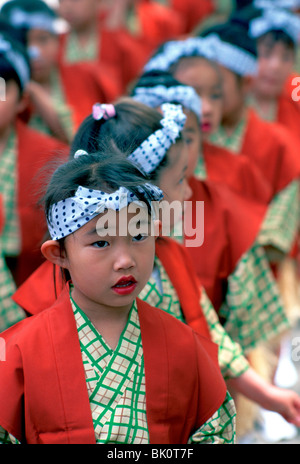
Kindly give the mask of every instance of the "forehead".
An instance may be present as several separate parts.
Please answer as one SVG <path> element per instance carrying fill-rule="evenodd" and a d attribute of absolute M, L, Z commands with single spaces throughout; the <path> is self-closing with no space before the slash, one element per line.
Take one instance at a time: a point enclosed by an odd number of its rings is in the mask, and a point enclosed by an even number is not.
<path fill-rule="evenodd" d="M 131 204 L 117 212 L 111 209 L 109 209 L 95 217 L 75 232 L 79 238 L 82 238 L 98 236 L 124 236 L 131 235 L 136 232 L 139 233 L 141 227 L 148 227 L 151 222 L 151 216 L 146 205 L 134 203 Z"/>
<path fill-rule="evenodd" d="M 181 59 L 173 75 L 179 80 L 183 82 L 196 88 L 197 87 L 208 86 L 206 85 L 212 86 L 221 85 L 221 75 L 219 70 L 218 65 L 209 61 L 204 58 L 200 57 L 190 57 Z"/>

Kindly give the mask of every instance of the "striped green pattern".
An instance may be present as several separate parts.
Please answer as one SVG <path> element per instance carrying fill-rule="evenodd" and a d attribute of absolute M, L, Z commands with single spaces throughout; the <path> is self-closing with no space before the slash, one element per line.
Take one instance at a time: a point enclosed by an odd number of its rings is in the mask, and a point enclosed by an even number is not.
<path fill-rule="evenodd" d="M 233 340 L 239 343 L 245 352 L 257 346 L 260 342 L 269 340 L 276 336 L 289 327 L 289 323 L 280 295 L 278 287 L 272 272 L 264 249 L 256 245 L 249 252 L 244 254 L 233 273 L 228 277 L 228 289 L 226 297 L 226 301 L 221 308 L 220 312 L 220 316 L 226 319 L 224 327 Z"/>
<path fill-rule="evenodd" d="M 284 253 L 288 253 L 290 250 L 296 238 L 299 227 L 300 211 L 300 202 L 299 181 L 297 180 L 292 182 L 284 189 L 275 196 L 270 204 L 259 234 L 256 242 L 263 246 L 272 246 Z"/>
<path fill-rule="evenodd" d="M 109 347 L 101 335 L 95 328 L 85 314 L 72 299 L 72 304 L 77 326 L 85 373 L 96 439 L 96 443 L 133 443 L 138 444 L 149 443 L 149 438 L 146 414 L 146 404 L 145 381 L 143 353 L 139 321 L 136 304 L 132 306 L 128 320 L 120 339 L 118 345 L 114 351 Z"/>

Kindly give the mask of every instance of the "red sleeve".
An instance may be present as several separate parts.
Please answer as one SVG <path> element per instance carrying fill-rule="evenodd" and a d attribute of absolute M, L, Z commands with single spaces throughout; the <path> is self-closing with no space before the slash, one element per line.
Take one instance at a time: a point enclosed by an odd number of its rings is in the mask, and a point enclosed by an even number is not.
<path fill-rule="evenodd" d="M 10 347 L 8 342 L 4 352 L 5 356 L 5 360 L 0 360 L 0 425 L 9 433 L 22 442 L 23 436 L 24 408 L 23 405 L 24 383 L 22 361 L 21 355 L 17 345 L 13 344 Z M 4 334 L 2 339 L 4 339 Z"/>

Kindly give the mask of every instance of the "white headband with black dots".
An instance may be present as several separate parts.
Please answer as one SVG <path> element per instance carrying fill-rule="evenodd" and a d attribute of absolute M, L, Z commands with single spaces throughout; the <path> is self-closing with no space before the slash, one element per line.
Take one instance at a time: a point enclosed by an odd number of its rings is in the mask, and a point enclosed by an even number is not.
<path fill-rule="evenodd" d="M 262 15 L 252 20 L 249 27 L 249 35 L 253 38 L 257 38 L 273 30 L 281 30 L 287 34 L 293 41 L 296 45 L 299 41 L 300 37 L 300 19 L 294 14 L 290 12 L 283 9 L 270 9 L 268 8 L 264 10 Z"/>
<path fill-rule="evenodd" d="M 45 30 L 53 34 L 57 33 L 57 22 L 55 17 L 49 14 L 42 12 L 27 12 L 17 7 L 11 11 L 9 18 L 9 22 L 14 26 L 20 28 L 38 29 Z"/>
<path fill-rule="evenodd" d="M 30 70 L 29 65 L 26 60 L 24 56 L 19 51 L 14 49 L 12 45 L 4 36 L 0 34 L 0 56 L 2 55 L 10 64 L 15 71 L 19 78 L 22 88 L 25 88 L 30 79 Z"/>
<path fill-rule="evenodd" d="M 135 203 L 139 205 L 144 206 L 137 196 L 124 187 L 120 187 L 117 191 L 110 193 L 79 186 L 73 197 L 62 200 L 52 206 L 48 222 L 48 230 L 53 240 L 59 240 L 73 233 L 77 230 L 82 227 L 98 215 L 109 209 L 119 211 L 130 204 Z M 146 184 L 147 191 L 152 201 L 159 202 L 163 197 L 163 193 L 158 187 L 151 184 Z M 140 188 L 141 193 L 144 191 Z"/>
<path fill-rule="evenodd" d="M 160 123 L 163 127 L 152 134 L 131 154 L 126 158 L 131 162 L 144 174 L 149 174 L 154 171 L 164 158 L 167 152 L 179 136 L 184 126 L 186 119 L 186 115 L 184 114 L 180 105 L 175 105 L 166 103 L 161 106 L 161 108 L 164 117 L 161 119 Z"/>
<path fill-rule="evenodd" d="M 247 51 L 236 45 L 223 41 L 215 32 L 205 37 L 195 37 L 180 41 L 172 41 L 166 44 L 162 52 L 152 58 L 145 66 L 144 71 L 150 71 L 155 70 L 168 71 L 172 65 L 178 62 L 181 58 L 194 56 L 206 58 L 207 60 L 214 61 L 240 75 L 255 75 L 257 72 L 257 58 Z"/>
<path fill-rule="evenodd" d="M 175 102 L 181 105 L 185 108 L 195 113 L 200 121 L 202 106 L 201 100 L 194 88 L 186 85 L 181 85 L 168 87 L 161 85 L 150 87 L 135 87 L 133 97 L 134 99 L 151 107 L 156 108 L 160 106 L 164 103 L 170 103 Z"/>
<path fill-rule="evenodd" d="M 300 0 L 255 0 L 253 5 L 257 8 L 276 8 L 295 9 L 299 7 L 300 7 Z"/>

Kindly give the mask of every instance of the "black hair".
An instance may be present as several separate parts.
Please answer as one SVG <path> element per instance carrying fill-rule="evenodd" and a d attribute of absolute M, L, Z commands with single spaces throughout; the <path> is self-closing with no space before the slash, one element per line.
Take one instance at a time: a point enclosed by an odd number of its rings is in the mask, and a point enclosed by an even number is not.
<path fill-rule="evenodd" d="M 181 82 L 180 82 L 168 71 L 153 70 L 144 73 L 140 76 L 134 87 L 131 92 L 131 96 L 135 96 L 135 89 L 141 87 L 150 88 L 161 85 L 167 88 L 178 86 L 186 86 Z"/>
<path fill-rule="evenodd" d="M 51 221 L 52 206 L 58 202 L 73 196 L 79 186 L 111 193 L 122 187 L 126 188 L 132 193 L 141 201 L 145 203 L 150 215 L 151 209 L 151 202 L 153 199 L 153 193 L 151 187 L 146 184 L 146 180 L 135 167 L 115 150 L 112 152 L 110 148 L 105 154 L 100 155 L 96 153 L 89 155 L 83 155 L 77 158 L 71 159 L 64 163 L 57 166 L 47 186 L 46 191 L 40 201 L 44 208 L 45 215 L 48 221 Z M 69 281 L 71 277 L 67 269 L 60 268 L 61 276 L 63 282 Z M 65 237 L 58 240 L 61 254 L 65 251 Z M 54 290 L 57 297 L 57 287 L 55 265 L 53 269 L 54 286 Z M 44 239 L 49 239 L 49 235 Z"/>
<path fill-rule="evenodd" d="M 94 153 L 89 155 L 84 155 L 69 160 L 58 167 L 53 174 L 48 184 L 46 192 L 42 200 L 47 220 L 51 220 L 51 213 L 52 205 L 75 195 L 76 190 L 80 186 L 95 190 L 111 193 L 122 187 L 126 188 L 132 193 L 141 201 L 145 202 L 150 213 L 151 209 L 152 193 L 150 186 L 146 185 L 147 180 L 136 167 L 120 154 L 119 151 L 110 147 L 107 149 L 105 154 Z"/>
<path fill-rule="evenodd" d="M 20 97 L 23 93 L 24 89 L 24 84 L 21 80 L 19 75 L 14 65 L 11 61 L 7 59 L 5 52 L 0 52 L 0 76 L 7 84 L 11 81 L 14 81 L 17 85 L 19 89 Z M 2 33 L 0 29 L 0 36 L 5 40 L 11 44 L 12 49 L 16 56 L 15 60 L 22 58 L 22 66 L 27 68 L 28 77 L 30 76 L 31 72 L 30 60 L 26 49 L 22 42 L 15 37 L 8 31 Z"/>
<path fill-rule="evenodd" d="M 247 27 L 240 22 L 231 19 L 224 23 L 215 25 L 204 30 L 200 35 L 201 37 L 205 37 L 212 34 L 215 34 L 219 36 L 221 40 L 244 50 L 249 53 L 255 58 L 257 58 L 257 52 L 256 41 L 249 36 Z"/>
<path fill-rule="evenodd" d="M 88 154 L 97 152 L 100 157 L 106 152 L 109 146 L 112 150 L 116 149 L 126 157 L 136 149 L 153 133 L 162 128 L 161 121 L 162 115 L 156 110 L 136 101 L 131 98 L 124 97 L 115 104 L 116 115 L 108 120 L 102 119 L 99 121 L 94 120 L 92 115 L 88 116 L 83 122 L 73 140 L 70 153 L 72 158 L 78 149 L 85 150 Z M 168 163 L 168 156 L 165 156 L 158 167 L 148 176 L 149 180 L 155 181 L 159 178 L 161 169 L 165 167 Z M 181 136 L 177 138 L 180 140 Z"/>
<path fill-rule="evenodd" d="M 252 4 L 232 14 L 230 18 L 230 24 L 236 24 L 243 27 L 247 30 L 248 34 L 251 21 L 263 15 L 263 9 L 254 7 Z M 279 42 L 285 45 L 289 50 L 295 50 L 296 46 L 293 40 L 287 33 L 280 29 L 274 29 L 267 32 L 257 39 L 253 39 L 258 43 L 266 39 L 268 40 L 271 46 Z"/>

